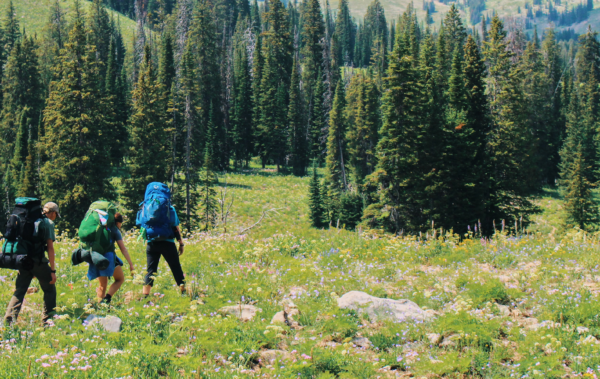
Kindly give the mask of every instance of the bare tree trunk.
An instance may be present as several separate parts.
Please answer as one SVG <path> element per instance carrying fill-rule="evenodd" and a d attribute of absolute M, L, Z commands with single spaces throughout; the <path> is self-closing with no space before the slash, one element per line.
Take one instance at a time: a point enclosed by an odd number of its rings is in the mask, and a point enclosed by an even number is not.
<path fill-rule="evenodd" d="M 342 140 L 338 139 L 338 143 L 340 151 L 340 161 L 341 165 L 342 173 L 344 184 L 344 191 L 346 191 L 348 187 L 345 169 L 345 166 L 343 156 L 343 152 L 342 148 L 341 141 Z"/>
<path fill-rule="evenodd" d="M 189 92 L 186 96 L 186 117 L 187 125 L 186 148 L 186 227 L 189 234 L 190 230 L 190 220 L 191 216 L 190 199 L 190 164 L 191 159 L 190 155 L 192 130 L 193 123 L 191 113 L 191 98 Z"/>

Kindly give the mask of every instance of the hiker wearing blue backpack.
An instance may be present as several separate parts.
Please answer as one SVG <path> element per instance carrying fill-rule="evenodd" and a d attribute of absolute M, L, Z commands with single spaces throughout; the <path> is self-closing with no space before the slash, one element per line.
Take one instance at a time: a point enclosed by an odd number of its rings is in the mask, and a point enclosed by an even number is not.
<path fill-rule="evenodd" d="M 178 227 L 179 221 L 175 208 L 171 204 L 171 192 L 166 184 L 154 182 L 148 185 L 145 193 L 145 197 L 137 214 L 136 225 L 141 227 L 141 232 L 147 243 L 146 253 L 147 257 L 147 270 L 143 292 L 144 296 L 149 296 L 153 281 L 153 277 L 157 272 L 161 256 L 165 259 L 182 294 L 185 294 L 185 280 L 179 257 L 184 253 L 184 244 Z M 175 238 L 179 244 L 179 251 L 176 247 Z"/>

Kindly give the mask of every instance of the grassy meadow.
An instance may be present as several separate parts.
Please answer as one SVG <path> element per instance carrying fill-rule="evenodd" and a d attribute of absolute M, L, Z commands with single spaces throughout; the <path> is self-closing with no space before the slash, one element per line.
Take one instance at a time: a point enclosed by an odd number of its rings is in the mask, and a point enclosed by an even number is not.
<path fill-rule="evenodd" d="M 209 233 L 194 232 L 186 236 L 186 253 L 181 257 L 189 286 L 188 296 L 179 295 L 164 260 L 150 298 L 142 298 L 140 285 L 145 266 L 144 247 L 133 230 L 124 237 L 136 266 L 136 276 L 129 276 L 109 307 L 96 305 L 95 284 L 86 280 L 87 265 L 71 267 L 69 254 L 78 242 L 62 237 L 57 244 L 58 268 L 58 314 L 52 326 L 43 329 L 40 318 L 42 291 L 28 295 L 19 320 L 14 326 L 0 328 L 0 370 L 3 378 L 364 378 L 492 378 L 523 377 L 534 378 L 597 377 L 600 362 L 600 302 L 599 245 L 595 235 L 563 231 L 559 197 L 555 190 L 546 190 L 537 201 L 544 211 L 525 234 L 514 236 L 498 232 L 491 240 L 469 235 L 461 239 L 442 230 L 421 237 L 400 237 L 340 229 L 318 230 L 309 228 L 307 198 L 308 179 L 277 174 L 273 169 L 256 169 L 221 176 L 217 191 L 227 190 L 227 199 L 234 199 L 227 225 Z M 355 289 L 382 298 L 409 299 L 436 315 L 432 322 L 377 322 L 337 306 L 337 297 Z M 118 334 L 82 324 L 89 314 L 118 316 L 124 321 Z M 282 300 L 289 299 L 299 308 L 298 326 L 271 325 L 272 316 L 283 309 Z M 218 313 L 220 307 L 250 303 L 260 309 L 253 320 L 245 322 Z M 5 307 L 11 295 L 16 271 L 0 271 L 0 304 Z M 267 350 L 277 350 L 270 360 L 264 357 Z M 358 343 L 361 337 L 367 337 L 371 344 Z M 256 227 L 240 233 L 256 223 L 269 210 Z"/>

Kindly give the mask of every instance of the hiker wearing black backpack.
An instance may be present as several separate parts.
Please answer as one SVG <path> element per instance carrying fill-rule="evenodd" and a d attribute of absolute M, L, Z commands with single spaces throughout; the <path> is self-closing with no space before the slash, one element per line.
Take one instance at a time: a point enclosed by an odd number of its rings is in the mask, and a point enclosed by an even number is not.
<path fill-rule="evenodd" d="M 179 220 L 176 212 L 171 203 L 171 193 L 167 185 L 157 182 L 153 182 L 148 185 L 145 193 L 145 197 L 136 219 L 136 225 L 141 227 L 141 232 L 147 242 L 146 254 L 147 258 L 147 272 L 143 289 L 143 295 L 148 296 L 154 281 L 153 277 L 157 272 L 161 256 L 165 259 L 170 268 L 181 293 L 185 294 L 185 280 L 179 257 L 184 253 L 184 246 L 178 226 Z M 174 243 L 176 238 L 179 245 L 179 251 Z"/>
<path fill-rule="evenodd" d="M 37 278 L 43 293 L 44 306 L 43 319 L 45 324 L 54 314 L 56 303 L 56 286 L 55 253 L 53 243 L 55 241 L 54 220 L 60 216 L 58 205 L 52 202 L 46 203 L 42 209 L 40 200 L 33 198 L 17 198 L 15 207 L 8 219 L 6 231 L 4 235 L 5 240 L 0 257 L 2 262 L 1 267 L 6 268 L 17 269 L 16 288 L 8 305 L 4 319 L 7 325 L 16 321 L 26 294 L 33 278 Z M 46 258 L 45 251 L 49 254 Z"/>

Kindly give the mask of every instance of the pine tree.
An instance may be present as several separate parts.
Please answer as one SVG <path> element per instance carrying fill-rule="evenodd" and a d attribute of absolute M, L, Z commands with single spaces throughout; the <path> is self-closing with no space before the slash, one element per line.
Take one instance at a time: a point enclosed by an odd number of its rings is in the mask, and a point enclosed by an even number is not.
<path fill-rule="evenodd" d="M 218 43 L 217 36 L 216 22 L 211 9 L 211 5 L 208 0 L 203 0 L 198 3 L 194 11 L 188 37 L 187 47 L 190 51 L 190 58 L 192 59 L 194 80 L 197 84 L 198 88 L 194 102 L 194 106 L 198 108 L 198 127 L 205 128 L 197 130 L 201 135 L 206 133 L 206 126 L 208 122 L 211 105 L 214 107 L 215 135 L 219 158 L 213 162 L 217 169 L 226 169 L 229 164 L 229 153 L 227 145 L 227 135 L 223 124 L 221 86 L 221 73 L 219 67 L 219 60 L 222 52 Z M 196 164 L 202 160 L 202 153 L 204 149 L 204 138 L 200 137 L 194 144 L 199 144 Z"/>
<path fill-rule="evenodd" d="M 563 172 L 562 174 L 564 183 L 563 187 L 565 210 L 567 214 L 566 226 L 571 228 L 577 227 L 583 230 L 590 230 L 598 223 L 599 219 L 598 204 L 593 195 L 592 189 L 596 186 L 588 181 L 586 171 L 590 171 L 591 167 L 587 166 L 581 150 L 581 143 L 579 148 L 571 165 L 567 166 L 563 166 Z"/>
<path fill-rule="evenodd" d="M 39 71 L 38 60 L 36 52 L 37 47 L 33 39 L 25 36 L 22 40 L 16 41 L 4 69 L 4 76 L 2 80 L 3 96 L 3 108 L 1 114 L 0 128 L 3 144 L 1 150 L 4 162 L 8 161 L 13 155 L 13 149 L 20 116 L 24 109 L 28 109 L 27 113 L 34 127 L 32 139 L 37 140 L 37 128 L 44 100 L 44 91 Z"/>
<path fill-rule="evenodd" d="M 262 50 L 261 35 L 256 35 L 256 42 L 254 48 L 254 52 L 252 66 L 252 88 L 251 86 L 252 94 L 252 119 L 253 137 L 251 149 L 255 154 L 258 150 L 255 148 L 256 142 L 254 138 L 259 136 L 257 127 L 260 123 L 261 111 L 261 86 L 264 61 L 262 54 Z"/>
<path fill-rule="evenodd" d="M 3 50 L 5 59 L 10 54 L 12 49 L 16 42 L 20 39 L 21 35 L 20 27 L 16 12 L 12 0 L 10 0 L 9 3 L 6 14 L 6 19 L 2 22 L 3 40 Z"/>
<path fill-rule="evenodd" d="M 303 7 L 301 35 L 302 41 L 302 52 L 304 69 L 302 75 L 304 81 L 309 91 L 313 88 L 315 82 L 319 79 L 317 76 L 323 65 L 323 48 L 322 41 L 325 35 L 325 26 L 323 20 L 323 16 L 321 12 L 321 5 L 318 0 L 309 0 L 305 7 Z"/>
<path fill-rule="evenodd" d="M 363 66 L 368 66 L 371 61 L 371 45 L 374 40 L 379 40 L 381 44 L 387 48 L 388 42 L 388 36 L 387 23 L 384 9 L 379 0 L 373 0 L 368 7 L 365 15 L 363 28 L 361 36 L 362 48 L 362 63 L 358 63 Z"/>
<path fill-rule="evenodd" d="M 462 129 L 463 139 L 466 149 L 459 166 L 463 176 L 464 190 L 462 197 L 466 201 L 462 201 L 460 222 L 464 231 L 465 226 L 472 225 L 477 221 L 484 218 L 485 206 L 489 189 L 487 165 L 486 139 L 490 130 L 489 106 L 485 92 L 485 83 L 486 67 L 475 39 L 469 36 L 465 45 L 464 62 L 464 86 L 466 98 L 464 105 L 465 124 Z"/>
<path fill-rule="evenodd" d="M 497 16 L 493 18 L 485 48 L 485 56 L 488 62 L 489 72 L 487 83 L 492 120 L 492 128 L 488 137 L 488 148 L 491 165 L 489 175 L 491 188 L 487 214 L 489 218 L 485 223 L 484 228 L 489 228 L 494 220 L 505 220 L 511 224 L 513 220 L 522 216 L 526 219 L 535 209 L 530 200 L 529 196 L 539 183 L 533 182 L 537 177 L 535 173 L 536 167 L 531 159 L 533 155 L 531 135 L 531 130 L 523 127 L 525 115 L 523 95 L 520 86 L 521 79 L 511 62 L 513 56 L 511 51 L 507 49 L 506 31 L 501 20 Z"/>
<path fill-rule="evenodd" d="M 323 140 L 324 132 L 326 132 L 326 126 L 324 106 L 324 85 L 323 80 L 318 80 L 313 91 L 311 102 L 311 109 L 309 114 L 310 154 L 311 158 L 319 164 L 324 161 L 323 153 L 326 149 L 325 144 Z"/>
<path fill-rule="evenodd" d="M 217 218 L 218 207 L 218 203 L 216 199 L 216 192 L 214 188 L 214 184 L 217 180 L 214 170 L 213 157 L 216 155 L 214 151 L 214 144 L 210 142 L 215 140 L 214 129 L 214 125 L 211 120 L 209 123 L 207 133 L 207 142 L 205 150 L 204 163 L 200 176 L 199 197 L 200 202 L 198 208 L 200 222 L 202 230 L 208 230 L 215 226 Z"/>
<path fill-rule="evenodd" d="M 320 182 L 318 178 L 316 167 L 314 165 L 313 171 L 309 185 L 309 216 L 311 223 L 313 227 L 319 228 L 323 227 L 326 223 L 326 212 L 321 191 L 321 187 Z"/>
<path fill-rule="evenodd" d="M 255 35 L 261 34 L 262 30 L 262 25 L 261 21 L 260 12 L 257 0 L 254 0 L 253 3 L 251 10 L 251 15 L 252 27 Z"/>
<path fill-rule="evenodd" d="M 51 90 L 44 114 L 45 133 L 43 137 L 41 150 L 48 156 L 41 171 L 45 199 L 58 202 L 63 217 L 59 220 L 60 227 L 72 229 L 82 219 L 90 203 L 98 199 L 114 199 L 114 192 L 110 182 L 111 168 L 107 162 L 106 149 L 112 142 L 110 121 L 112 117 L 109 105 L 100 88 L 103 79 L 100 75 L 99 66 L 94 47 L 86 44 L 86 36 L 83 18 L 77 13 L 60 61 L 60 79 L 51 85 Z"/>
<path fill-rule="evenodd" d="M 176 75 L 176 74 L 173 39 L 171 35 L 166 32 L 162 39 L 162 45 L 160 53 L 159 68 L 158 80 L 162 87 L 163 95 L 165 103 L 168 107 L 168 102 L 171 98 L 171 92 Z"/>
<path fill-rule="evenodd" d="M 561 83 L 563 69 L 560 57 L 560 48 L 556 40 L 556 36 L 553 30 L 551 29 L 546 32 L 542 45 L 542 62 L 544 73 L 547 78 L 545 96 L 549 104 L 550 109 L 546 116 L 546 120 L 548 124 L 547 153 L 545 165 L 545 169 L 543 173 L 546 183 L 552 185 L 556 183 L 559 177 L 558 168 L 560 160 L 560 150 L 565 131 L 565 120 L 561 111 L 567 105 L 562 102 L 562 94 L 564 87 Z"/>
<path fill-rule="evenodd" d="M 115 43 L 112 37 L 109 46 L 104 84 L 104 88 L 107 98 L 113 106 L 114 113 L 114 117 L 112 121 L 112 125 L 114 129 L 110 132 L 114 139 L 113 143 L 110 147 L 110 161 L 115 165 L 120 165 L 125 154 L 125 147 L 127 143 L 128 136 L 126 127 L 128 112 L 127 96 L 124 96 L 120 90 L 119 66 L 117 60 Z"/>
<path fill-rule="evenodd" d="M 327 205 L 330 221 L 336 221 L 339 217 L 340 204 L 342 193 L 348 190 L 348 181 L 346 169 L 347 156 L 345 135 L 346 131 L 345 108 L 345 93 L 344 84 L 341 80 L 337 85 L 332 110 L 330 114 L 329 127 L 329 132 L 327 140 L 326 173 L 325 180 L 327 187 Z"/>
<path fill-rule="evenodd" d="M 234 49 L 234 88 L 231 137 L 232 139 L 232 151 L 236 167 L 247 166 L 250 159 L 252 151 L 253 121 L 253 100 L 251 76 L 249 69 L 249 62 L 246 44 L 240 40 Z"/>
<path fill-rule="evenodd" d="M 341 59 L 345 66 L 350 66 L 354 60 L 355 29 L 355 26 L 352 20 L 349 9 L 348 0 L 339 0 L 338 10 L 335 25 L 335 33 L 340 46 Z"/>
<path fill-rule="evenodd" d="M 301 100 L 299 70 L 298 63 L 294 59 L 294 64 L 291 81 L 289 97 L 288 122 L 289 122 L 291 163 L 293 174 L 297 176 L 305 176 L 309 158 L 308 143 L 305 124 L 302 115 L 302 105 Z"/>
<path fill-rule="evenodd" d="M 169 168 L 165 163 L 169 161 L 169 145 L 164 143 L 169 139 L 166 130 L 166 111 L 161 101 L 161 88 L 153 65 L 150 47 L 146 44 L 144 60 L 141 65 L 138 81 L 132 95 L 133 99 L 132 114 L 130 120 L 130 136 L 128 156 L 128 171 L 129 177 L 124 180 L 124 190 L 122 196 L 125 200 L 124 206 L 125 214 L 128 218 L 127 225 L 132 225 L 137 206 L 143 197 L 146 185 L 151 182 L 167 182 Z"/>
<path fill-rule="evenodd" d="M 423 108 L 424 98 L 420 72 L 415 66 L 407 44 L 401 34 L 397 33 L 395 47 L 390 56 L 388 75 L 385 82 L 385 90 L 382 100 L 382 109 L 383 119 L 377 151 L 378 162 L 376 171 L 368 178 L 371 185 L 379 188 L 377 201 L 367 207 L 363 216 L 366 224 L 372 227 L 382 227 L 388 230 L 397 232 L 403 229 L 415 231 L 420 230 L 426 222 L 421 212 L 424 207 L 422 188 L 422 173 L 417 153 L 421 150 L 421 125 L 423 125 Z"/>
<path fill-rule="evenodd" d="M 86 25 L 88 29 L 88 43 L 95 46 L 98 60 L 103 63 L 99 67 L 102 78 L 106 78 L 107 70 L 109 67 L 107 63 L 109 58 L 111 48 L 114 48 L 114 41 L 111 47 L 111 43 L 113 32 L 109 14 L 102 4 L 102 0 L 93 0 L 93 1 Z"/>
<path fill-rule="evenodd" d="M 379 138 L 379 129 L 381 123 L 379 117 L 379 92 L 373 80 L 366 76 L 360 75 L 356 75 L 352 77 L 347 94 L 346 102 L 347 106 L 346 110 L 347 128 L 346 136 L 348 147 L 348 164 L 352 179 L 353 184 L 361 191 L 366 177 L 374 172 L 377 163 L 376 156 L 376 149 Z"/>
<path fill-rule="evenodd" d="M 185 51 L 182 57 L 181 66 L 181 95 L 183 98 L 183 121 L 184 125 L 182 131 L 184 135 L 184 169 L 184 173 L 182 178 L 175 176 L 175 187 L 173 193 L 174 202 L 178 208 L 186 210 L 179 216 L 182 221 L 182 225 L 190 232 L 197 219 L 196 210 L 196 206 L 198 203 L 198 194 L 196 190 L 199 184 L 199 172 L 201 168 L 203 156 L 199 155 L 205 151 L 200 150 L 200 142 L 204 135 L 196 123 L 200 118 L 197 107 L 199 87 L 195 79 L 195 70 L 194 61 L 192 53 L 191 42 L 188 40 Z M 206 149 L 206 143 L 203 148 Z"/>
<path fill-rule="evenodd" d="M 11 171 L 13 175 L 12 183 L 13 187 L 12 191 L 15 197 L 22 197 L 26 196 L 37 197 L 39 193 L 35 185 L 38 183 L 37 172 L 34 167 L 33 156 L 36 155 L 34 140 L 32 134 L 34 133 L 30 111 L 26 106 L 22 111 L 20 117 L 19 126 L 14 147 L 14 155 L 11 164 L 12 167 Z"/>
<path fill-rule="evenodd" d="M 64 44 L 68 37 L 66 12 L 61 6 L 60 0 L 54 0 L 50 10 L 50 15 L 48 21 L 43 30 L 42 37 L 39 41 L 40 45 L 39 53 L 40 69 L 42 80 L 45 86 L 48 87 L 50 82 L 53 78 L 53 68 L 60 54 L 60 49 L 64 49 Z"/>
<path fill-rule="evenodd" d="M 310 96 L 316 81 L 320 79 L 318 75 L 323 65 L 323 39 L 325 35 L 325 28 L 319 0 L 308 0 L 308 3 L 303 7 L 302 20 L 301 35 L 303 46 L 301 51 L 303 58 L 303 65 L 304 69 L 302 73 L 303 81 Z"/>
<path fill-rule="evenodd" d="M 444 20 L 444 29 L 446 41 L 446 49 L 448 56 L 451 56 L 457 48 L 462 52 L 467 35 L 466 29 L 461 19 L 461 16 L 455 3 L 453 3 Z"/>
<path fill-rule="evenodd" d="M 255 144 L 257 151 L 263 162 L 263 166 L 270 160 L 274 162 L 279 170 L 284 163 L 284 158 L 287 152 L 287 144 L 283 141 L 288 141 L 286 128 L 287 120 L 288 97 L 292 64 L 292 48 L 287 13 L 280 0 L 269 0 L 269 10 L 265 15 L 269 28 L 264 34 L 263 54 L 265 59 L 261 77 L 259 106 L 260 112 L 260 119 L 256 129 L 256 140 Z"/>

